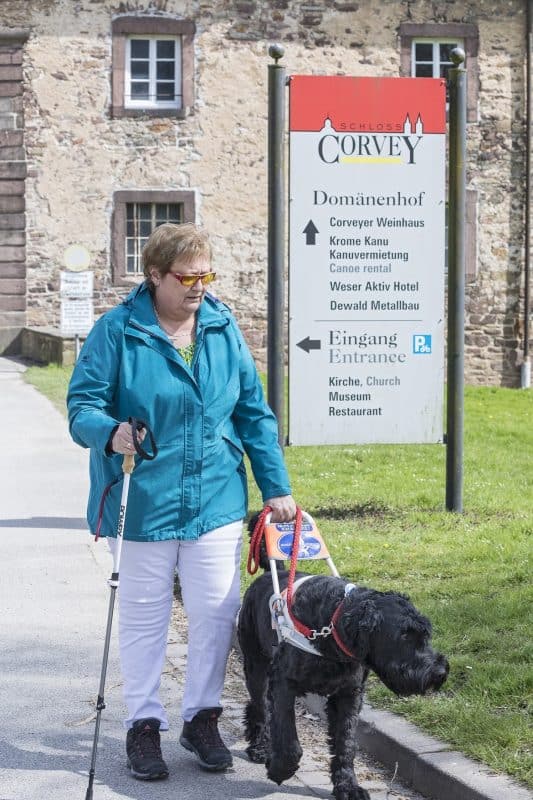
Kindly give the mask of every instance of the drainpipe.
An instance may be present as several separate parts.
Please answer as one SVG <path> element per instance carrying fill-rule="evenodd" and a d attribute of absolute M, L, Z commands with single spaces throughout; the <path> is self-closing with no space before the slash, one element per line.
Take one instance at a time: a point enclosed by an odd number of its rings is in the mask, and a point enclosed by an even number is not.
<path fill-rule="evenodd" d="M 525 264 L 524 287 L 524 340 L 523 361 L 521 367 L 521 388 L 529 388 L 531 384 L 531 364 L 529 355 L 530 321 L 530 292 L 531 250 L 532 246 L 531 237 L 531 215 L 532 211 L 531 196 L 531 170 L 533 163 L 532 133 L 531 128 L 533 121 L 532 88 L 533 50 L 533 0 L 528 0 L 527 5 L 526 71 L 526 197 L 525 212 L 526 216 L 525 235 Z"/>

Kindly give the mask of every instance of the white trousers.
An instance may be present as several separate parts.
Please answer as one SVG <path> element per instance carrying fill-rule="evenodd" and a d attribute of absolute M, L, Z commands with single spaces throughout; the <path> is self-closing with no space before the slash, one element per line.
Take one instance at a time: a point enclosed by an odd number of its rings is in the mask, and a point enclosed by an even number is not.
<path fill-rule="evenodd" d="M 240 600 L 240 558 L 243 526 L 241 520 L 208 532 L 195 541 L 168 540 L 152 542 L 123 541 L 119 571 L 119 643 L 124 697 L 129 713 L 124 725 L 127 729 L 138 719 L 154 717 L 161 721 L 161 730 L 168 730 L 168 717 L 158 695 L 165 658 L 169 624 L 173 600 L 174 576 L 177 568 L 188 625 L 187 669 L 182 704 L 182 718 L 189 722 L 201 709 L 220 706 L 226 667 Z M 111 538 L 107 540 L 113 553 L 116 540 Z"/>

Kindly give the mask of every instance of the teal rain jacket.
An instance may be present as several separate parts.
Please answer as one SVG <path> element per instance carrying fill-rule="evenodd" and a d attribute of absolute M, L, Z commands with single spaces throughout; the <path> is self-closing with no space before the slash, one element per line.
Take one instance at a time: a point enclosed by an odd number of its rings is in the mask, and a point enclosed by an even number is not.
<path fill-rule="evenodd" d="M 195 355 L 190 370 L 159 326 L 145 282 L 95 324 L 82 349 L 70 382 L 67 400 L 71 435 L 76 443 L 91 449 L 88 520 L 91 531 L 96 532 L 102 495 L 108 485 L 113 484 L 103 504 L 101 535 L 115 537 L 123 482 L 121 454 L 105 455 L 105 448 L 114 426 L 132 416 L 147 422 L 153 432 L 159 452 L 154 461 L 137 460 L 131 479 L 123 537 L 134 540 L 193 539 L 208 531 L 244 517 L 247 509 L 247 486 L 243 455 L 247 454 L 263 499 L 290 494 L 290 486 L 280 447 L 276 419 L 265 402 L 256 367 L 233 316 L 225 305 L 207 293 L 198 311 Z"/>

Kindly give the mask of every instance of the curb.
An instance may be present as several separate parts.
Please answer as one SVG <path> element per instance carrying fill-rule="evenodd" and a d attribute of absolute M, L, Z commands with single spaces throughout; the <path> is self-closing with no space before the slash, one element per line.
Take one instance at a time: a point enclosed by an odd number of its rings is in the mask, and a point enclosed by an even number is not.
<path fill-rule="evenodd" d="M 418 792 L 435 800 L 533 800 L 533 793 L 507 776 L 495 772 L 455 751 L 448 745 L 420 731 L 416 726 L 399 716 L 386 711 L 377 710 L 364 703 L 358 722 L 357 739 L 362 749 L 397 774 L 400 779 Z M 316 695 L 306 695 L 305 702 L 310 712 L 322 720 L 326 719 L 324 698 Z"/>

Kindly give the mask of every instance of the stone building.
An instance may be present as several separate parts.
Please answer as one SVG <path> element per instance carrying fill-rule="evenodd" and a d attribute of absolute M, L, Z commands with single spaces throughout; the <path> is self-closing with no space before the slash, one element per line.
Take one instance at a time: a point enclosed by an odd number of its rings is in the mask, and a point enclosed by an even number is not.
<path fill-rule="evenodd" d="M 217 293 L 233 308 L 260 363 L 265 357 L 267 185 L 266 166 L 268 44 L 274 41 L 284 44 L 286 73 L 367 76 L 442 75 L 448 67 L 450 46 L 461 45 L 466 53 L 468 104 L 466 380 L 473 384 L 519 386 L 527 330 L 530 178 L 527 168 L 531 134 L 527 111 L 531 66 L 528 55 L 529 0 L 271 0 L 2 0 L 0 11 L 0 349 L 16 349 L 21 328 L 58 328 L 60 311 L 59 283 L 66 249 L 75 243 L 87 249 L 94 274 L 95 314 L 103 313 L 139 280 L 139 250 L 152 227 L 164 219 L 200 221 L 212 232 L 218 273 Z"/>

